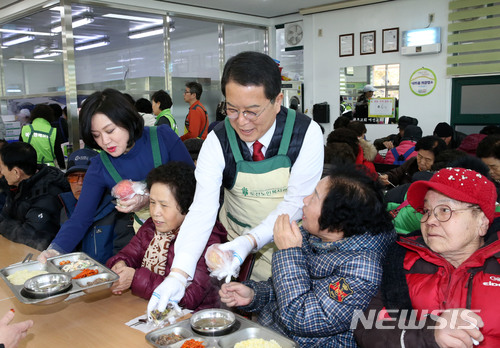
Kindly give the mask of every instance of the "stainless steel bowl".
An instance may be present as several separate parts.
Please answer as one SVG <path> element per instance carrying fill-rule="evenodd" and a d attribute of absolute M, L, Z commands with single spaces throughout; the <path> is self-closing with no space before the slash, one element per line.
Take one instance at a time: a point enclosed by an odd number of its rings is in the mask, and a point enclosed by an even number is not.
<path fill-rule="evenodd" d="M 219 335 L 224 334 L 231 330 L 232 326 L 235 324 L 236 320 L 234 313 L 227 310 L 221 309 L 207 309 L 198 312 L 193 315 L 190 320 L 190 323 L 193 330 L 194 331 L 200 334 L 209 335 Z"/>
<path fill-rule="evenodd" d="M 71 288 L 72 284 L 72 280 L 70 275 L 66 274 L 53 273 L 49 273 L 29 278 L 24 284 L 23 293 L 31 297 L 36 298 L 43 298 L 66 292 Z"/>

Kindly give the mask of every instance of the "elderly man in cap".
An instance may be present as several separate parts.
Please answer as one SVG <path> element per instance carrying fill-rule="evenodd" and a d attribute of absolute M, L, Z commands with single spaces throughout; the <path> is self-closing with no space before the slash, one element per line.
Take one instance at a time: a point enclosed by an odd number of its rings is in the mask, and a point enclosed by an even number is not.
<path fill-rule="evenodd" d="M 418 120 L 415 118 L 407 116 L 401 116 L 398 120 L 398 124 L 399 134 L 392 134 L 382 138 L 377 139 L 374 141 L 374 145 L 378 151 L 386 149 L 390 150 L 395 147 L 399 145 L 403 137 L 405 128 L 410 125 L 418 126 Z"/>
<path fill-rule="evenodd" d="M 437 136 L 444 140 L 447 145 L 449 149 L 455 149 L 459 147 L 463 140 L 466 136 L 466 134 L 456 131 L 446 122 L 438 123 L 433 132 L 433 135 Z"/>
<path fill-rule="evenodd" d="M 117 211 L 111 195 L 108 193 L 103 196 L 96 210 L 92 224 L 87 231 L 80 245 L 81 250 L 100 262 L 104 264 L 108 259 L 122 249 L 130 240 L 134 235 L 132 215 L 123 213 Z M 68 169 L 65 175 L 68 182 L 71 187 L 71 192 L 66 192 L 59 195 L 63 204 L 63 208 L 61 212 L 61 226 L 72 215 L 78 202 L 82 189 L 84 178 L 91 161 L 91 158 L 99 154 L 91 149 L 81 149 L 71 153 L 68 159 Z"/>

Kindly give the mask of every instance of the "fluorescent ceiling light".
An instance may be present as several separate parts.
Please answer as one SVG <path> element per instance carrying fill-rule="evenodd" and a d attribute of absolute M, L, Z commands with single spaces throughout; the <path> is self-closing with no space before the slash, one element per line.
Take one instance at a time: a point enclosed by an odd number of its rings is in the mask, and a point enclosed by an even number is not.
<path fill-rule="evenodd" d="M 36 39 L 35 38 L 34 36 L 20 36 L 22 37 L 11 38 L 7 39 L 10 41 L 5 41 L 2 43 L 4 47 L 5 46 L 10 46 L 26 42 Z"/>
<path fill-rule="evenodd" d="M 8 93 L 18 93 L 22 92 L 21 89 L 17 88 L 7 88 L 6 91 Z"/>
<path fill-rule="evenodd" d="M 110 13 L 102 16 L 102 17 L 109 18 L 120 19 L 134 21 L 138 21 L 152 23 L 159 23 L 157 24 L 163 23 L 163 19 L 158 19 L 142 17 L 133 16 L 117 14 Z"/>
<path fill-rule="evenodd" d="M 51 33 L 45 32 L 40 32 L 25 30 L 6 29 L 4 29 L 0 28 L 0 32 L 11 33 L 28 35 L 45 36 L 52 36 L 55 34 Z"/>
<path fill-rule="evenodd" d="M 159 35 L 163 34 L 163 27 L 156 27 L 149 29 L 140 31 L 132 32 L 129 33 L 128 36 L 129 39 L 137 39 L 152 36 Z"/>
<path fill-rule="evenodd" d="M 75 28 L 94 22 L 94 17 L 90 15 L 85 15 L 82 17 L 75 17 L 73 21 L 72 22 L 72 27 Z M 62 31 L 62 29 L 61 24 L 57 26 L 52 28 L 51 31 L 53 33 L 58 33 Z"/>
<path fill-rule="evenodd" d="M 14 61 L 22 61 L 39 62 L 52 62 L 55 60 L 43 59 L 37 59 L 23 58 L 19 58 L 13 57 L 15 58 L 9 58 L 9 60 Z"/>
<path fill-rule="evenodd" d="M 52 57 L 57 56 L 58 56 L 62 53 L 56 52 L 48 52 L 50 53 L 46 53 L 35 55 L 34 56 L 35 59 L 40 59 Z"/>
<path fill-rule="evenodd" d="M 75 50 L 79 51 L 84 50 L 100 47 L 106 46 L 110 44 L 110 43 L 109 39 L 103 39 L 105 40 L 93 41 L 83 44 L 76 46 L 75 45 Z"/>

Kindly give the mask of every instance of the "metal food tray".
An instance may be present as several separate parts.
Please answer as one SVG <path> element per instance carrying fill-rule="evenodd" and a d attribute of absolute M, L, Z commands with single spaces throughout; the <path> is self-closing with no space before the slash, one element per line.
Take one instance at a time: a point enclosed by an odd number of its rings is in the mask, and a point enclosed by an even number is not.
<path fill-rule="evenodd" d="M 97 261 L 82 252 L 75 252 L 73 253 L 59 255 L 55 257 L 49 258 L 45 264 L 35 261 L 15 264 L 7 267 L 0 270 L 0 275 L 20 302 L 27 304 L 52 304 L 62 301 L 72 294 L 83 292 L 88 294 L 110 288 L 113 283 L 120 278 L 118 275 Z M 63 272 L 59 263 L 65 260 L 73 262 L 80 260 L 90 260 L 94 264 L 88 267 L 90 269 L 96 269 L 100 272 L 95 275 L 79 279 L 72 279 L 72 287 L 66 292 L 44 298 L 32 298 L 23 296 L 22 292 L 24 285 L 13 285 L 6 277 L 18 271 L 25 270 L 43 270 L 52 273 L 58 273 L 69 274 L 72 278 L 83 270 L 68 272 Z M 87 286 L 87 283 L 97 280 L 95 279 L 105 279 L 105 281 L 98 284 Z"/>
<path fill-rule="evenodd" d="M 149 343 L 158 348 L 180 348 L 185 341 L 189 339 L 194 339 L 198 341 L 202 341 L 206 348 L 232 348 L 236 343 L 253 338 L 257 338 L 276 341 L 282 348 L 294 348 L 299 346 L 295 342 L 284 336 L 272 330 L 266 328 L 241 316 L 236 314 L 236 322 L 237 330 L 226 335 L 218 336 L 202 336 L 194 332 L 191 328 L 189 319 L 151 332 L 146 335 L 146 339 Z M 174 333 L 185 337 L 185 339 L 174 344 L 161 346 L 155 343 L 160 335 Z"/>

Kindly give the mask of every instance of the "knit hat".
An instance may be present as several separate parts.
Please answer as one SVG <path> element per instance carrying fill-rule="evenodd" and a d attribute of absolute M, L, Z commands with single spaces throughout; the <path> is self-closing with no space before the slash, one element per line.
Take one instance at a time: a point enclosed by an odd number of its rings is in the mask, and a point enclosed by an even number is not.
<path fill-rule="evenodd" d="M 440 122 L 442 123 L 438 123 L 434 130 L 433 134 L 441 138 L 449 137 L 453 135 L 453 129 L 450 125 L 445 122 Z"/>
<path fill-rule="evenodd" d="M 424 198 L 429 189 L 434 190 L 442 194 L 455 200 L 478 205 L 492 224 L 494 217 L 497 195 L 495 185 L 483 175 L 473 170 L 461 168 L 449 168 L 438 170 L 429 181 L 418 181 L 413 183 L 410 187 L 407 194 L 407 198 L 411 206 L 416 209 L 421 209 L 424 205 Z"/>
<path fill-rule="evenodd" d="M 422 138 L 422 129 L 419 127 L 414 125 L 410 125 L 405 128 L 404 133 L 402 140 L 411 140 L 415 142 L 416 142 Z"/>
<path fill-rule="evenodd" d="M 75 151 L 71 153 L 68 159 L 68 168 L 65 175 L 78 171 L 87 171 L 89 167 L 91 158 L 98 155 L 96 151 L 89 149 L 83 148 L 85 149 L 80 149 Z"/>
<path fill-rule="evenodd" d="M 403 130 L 409 125 L 418 125 L 418 120 L 415 118 L 407 116 L 400 116 L 398 120 L 398 128 L 402 130 Z"/>

